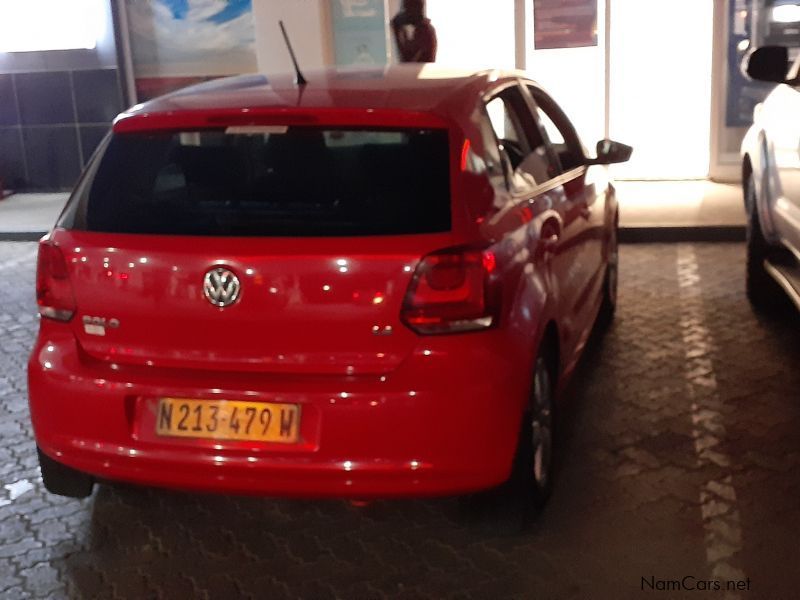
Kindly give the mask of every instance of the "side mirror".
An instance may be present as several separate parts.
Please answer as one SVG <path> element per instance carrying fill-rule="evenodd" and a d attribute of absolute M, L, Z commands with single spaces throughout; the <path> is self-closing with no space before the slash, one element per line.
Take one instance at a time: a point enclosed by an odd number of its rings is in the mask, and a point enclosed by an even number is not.
<path fill-rule="evenodd" d="M 755 80 L 761 81 L 781 83 L 785 82 L 790 65 L 787 47 L 779 46 L 764 46 L 747 52 L 742 60 L 741 71 L 748 77 Z"/>
<path fill-rule="evenodd" d="M 605 139 L 597 142 L 596 149 L 596 158 L 589 160 L 589 164 L 595 164 L 604 165 L 616 163 L 622 163 L 629 160 L 633 151 L 632 147 L 609 139 Z"/>

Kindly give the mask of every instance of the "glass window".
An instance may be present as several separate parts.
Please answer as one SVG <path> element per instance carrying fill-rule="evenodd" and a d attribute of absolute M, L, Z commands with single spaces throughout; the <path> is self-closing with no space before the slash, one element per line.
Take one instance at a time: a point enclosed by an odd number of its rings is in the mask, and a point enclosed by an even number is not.
<path fill-rule="evenodd" d="M 75 227 L 85 230 L 119 233 L 231 236 L 346 236 L 444 232 L 451 228 L 448 131 L 427 129 L 372 130 L 304 127 L 270 128 L 270 132 L 223 130 L 119 134 L 112 137 L 91 180 L 81 185 Z"/>
<path fill-rule="evenodd" d="M 503 98 L 497 96 L 487 104 L 487 111 L 489 115 L 492 126 L 498 139 L 512 141 L 519 145 L 521 137 L 514 122 L 513 111 Z"/>
<path fill-rule="evenodd" d="M 537 106 L 537 112 L 539 120 L 544 129 L 549 141 L 553 144 L 565 144 L 566 142 L 561 132 L 549 116 L 541 108 Z"/>
<path fill-rule="evenodd" d="M 574 127 L 564 113 L 552 99 L 540 89 L 533 86 L 528 86 L 528 90 L 531 94 L 536 104 L 537 119 L 559 161 L 562 170 L 566 171 L 579 167 L 585 163 L 585 151 Z"/>
<path fill-rule="evenodd" d="M 790 47 L 798 47 L 798 33 L 800 29 L 800 6 L 796 0 L 762 0 L 761 4 L 756 2 L 755 35 L 759 45 L 782 45 Z"/>
<path fill-rule="evenodd" d="M 558 173 L 558 168 L 554 161 L 519 88 L 513 86 L 507 88 L 487 103 L 486 109 L 499 146 L 506 156 L 510 165 L 512 186 L 517 188 L 543 184 Z"/>

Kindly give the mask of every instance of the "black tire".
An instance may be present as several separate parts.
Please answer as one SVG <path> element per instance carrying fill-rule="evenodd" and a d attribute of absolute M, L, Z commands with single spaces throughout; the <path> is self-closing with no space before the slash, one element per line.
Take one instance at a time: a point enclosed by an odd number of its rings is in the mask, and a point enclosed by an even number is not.
<path fill-rule="evenodd" d="M 598 323 L 603 328 L 609 327 L 614 319 L 617 305 L 619 260 L 618 231 L 617 218 L 615 221 L 608 243 L 608 264 L 604 278 L 602 303 L 598 316 Z"/>
<path fill-rule="evenodd" d="M 536 360 L 528 407 L 523 415 L 516 454 L 509 483 L 509 491 L 520 501 L 528 516 L 535 516 L 545 505 L 552 491 L 554 473 L 555 423 L 553 382 L 554 374 L 548 355 L 542 354 Z"/>
<path fill-rule="evenodd" d="M 93 490 L 94 480 L 91 476 L 55 461 L 37 448 L 41 473 L 44 486 L 50 493 L 73 498 L 84 498 L 90 496 Z"/>
<path fill-rule="evenodd" d="M 745 197 L 747 213 L 746 264 L 746 290 L 747 296 L 753 308 L 761 312 L 782 312 L 787 309 L 788 299 L 784 291 L 780 286 L 765 269 L 764 263 L 776 250 L 769 245 L 763 234 L 758 213 L 758 207 L 754 181 L 751 175 L 745 184 Z"/>
<path fill-rule="evenodd" d="M 536 518 L 544 507 L 552 491 L 554 471 L 553 450 L 555 446 L 553 396 L 554 367 L 546 354 L 537 359 L 534 370 L 534 375 L 528 408 L 523 415 L 510 477 L 505 483 L 497 487 L 459 498 L 462 516 L 481 521 L 489 520 L 493 531 L 506 531 L 517 533 L 526 529 Z M 537 456 L 535 439 L 541 436 L 541 427 L 534 427 L 537 412 L 545 418 L 548 434 L 548 448 Z M 541 408 L 546 408 L 546 414 L 542 415 Z"/>

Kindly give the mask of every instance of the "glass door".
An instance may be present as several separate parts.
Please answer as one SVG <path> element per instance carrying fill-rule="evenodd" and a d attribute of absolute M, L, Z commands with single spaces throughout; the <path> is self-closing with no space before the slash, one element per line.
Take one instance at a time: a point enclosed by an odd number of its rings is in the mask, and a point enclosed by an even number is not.
<path fill-rule="evenodd" d="M 668 179 L 704 178 L 708 175 L 711 111 L 713 21 L 713 0 L 611 0 L 611 39 L 609 129 L 611 138 L 633 146 L 635 150 L 631 162 L 613 167 L 617 178 L 647 179 Z"/>

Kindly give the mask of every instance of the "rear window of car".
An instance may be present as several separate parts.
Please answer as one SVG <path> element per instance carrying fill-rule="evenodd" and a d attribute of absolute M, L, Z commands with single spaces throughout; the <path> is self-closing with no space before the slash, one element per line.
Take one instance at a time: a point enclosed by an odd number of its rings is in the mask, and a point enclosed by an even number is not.
<path fill-rule="evenodd" d="M 97 232 L 221 236 L 350 236 L 430 233 L 447 231 L 451 228 L 449 146 L 446 129 L 382 129 L 378 130 L 305 127 L 247 127 L 214 130 L 115 134 L 77 188 L 75 203 L 62 226 Z"/>

